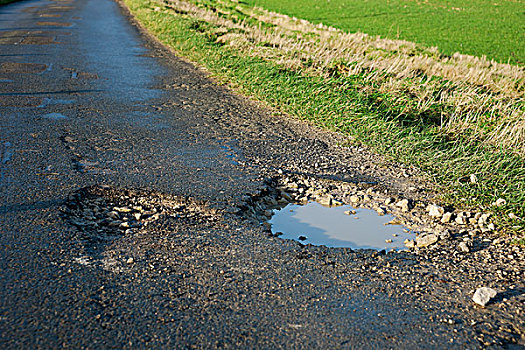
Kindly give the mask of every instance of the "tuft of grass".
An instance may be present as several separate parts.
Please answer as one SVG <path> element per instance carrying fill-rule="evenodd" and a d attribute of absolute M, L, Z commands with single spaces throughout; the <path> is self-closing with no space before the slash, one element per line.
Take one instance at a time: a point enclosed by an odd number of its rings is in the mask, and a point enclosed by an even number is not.
<path fill-rule="evenodd" d="M 445 203 L 466 208 L 482 208 L 493 212 L 499 226 L 507 232 L 525 232 L 525 191 L 525 161 L 520 151 L 492 138 L 490 134 L 501 126 L 501 119 L 506 117 L 508 125 L 518 128 L 519 116 L 501 115 L 501 110 L 507 104 L 523 113 L 523 81 L 499 91 L 488 84 L 481 86 L 468 82 L 469 78 L 460 74 L 450 77 L 429 74 L 411 66 L 407 69 L 401 67 L 405 57 L 424 56 L 442 65 L 440 52 L 407 42 L 383 41 L 360 34 L 356 38 L 337 30 L 242 5 L 233 1 L 205 0 L 160 2 L 155 0 L 124 0 L 137 19 L 164 43 L 191 60 L 205 67 L 218 80 L 228 82 L 241 93 L 266 102 L 292 116 L 325 128 L 346 134 L 353 143 L 361 143 L 396 160 L 422 168 L 440 188 Z M 460 68 L 465 61 L 479 69 L 496 69 L 502 78 L 509 72 L 524 73 L 519 67 L 492 63 L 486 68 L 486 60 L 459 57 L 456 63 Z M 497 198 L 505 198 L 507 205 L 500 207 L 491 206 Z M 469 103 L 481 111 L 474 115 L 464 105 Z M 367 64 L 354 58 L 356 49 L 367 60 Z M 380 62 L 399 62 L 399 71 Z M 344 40 L 359 43 L 345 51 Z M 477 181 L 472 183 L 470 175 L 476 175 Z"/>

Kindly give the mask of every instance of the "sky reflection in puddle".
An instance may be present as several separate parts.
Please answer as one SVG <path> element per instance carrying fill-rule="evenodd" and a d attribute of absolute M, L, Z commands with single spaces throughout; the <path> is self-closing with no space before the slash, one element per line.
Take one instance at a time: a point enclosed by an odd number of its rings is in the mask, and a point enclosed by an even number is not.
<path fill-rule="evenodd" d="M 315 202 L 311 202 L 305 205 L 291 204 L 280 210 L 274 210 L 274 215 L 269 222 L 272 226 L 272 233 L 282 232 L 281 238 L 297 240 L 304 244 L 323 245 L 329 247 L 348 247 L 352 248 L 397 250 L 405 248 L 404 243 L 405 239 L 415 239 L 415 234 L 400 225 L 391 225 L 387 224 L 396 218 L 390 215 L 379 216 L 373 209 L 355 208 L 349 205 L 334 207 L 325 207 Z M 347 215 L 344 211 L 355 211 L 356 214 Z"/>

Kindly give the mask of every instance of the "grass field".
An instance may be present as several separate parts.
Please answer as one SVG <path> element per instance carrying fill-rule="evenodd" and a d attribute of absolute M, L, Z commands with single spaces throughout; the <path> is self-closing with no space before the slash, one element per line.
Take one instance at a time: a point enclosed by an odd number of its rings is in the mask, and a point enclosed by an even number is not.
<path fill-rule="evenodd" d="M 235 2 L 222 0 L 125 0 L 132 12 L 154 35 L 181 55 L 203 66 L 219 81 L 227 82 L 239 92 L 265 102 L 288 115 L 347 135 L 350 143 L 366 145 L 377 152 L 424 170 L 439 189 L 444 203 L 467 209 L 492 211 L 501 229 L 524 236 L 525 230 L 525 170 L 525 72 L 522 67 L 496 63 L 465 55 L 445 56 L 435 49 L 403 41 L 385 40 L 361 34 L 351 34 L 265 11 Z M 491 205 L 497 198 L 504 198 L 507 203 L 499 208 Z M 478 181 L 471 181 L 471 175 L 475 175 Z"/>
<path fill-rule="evenodd" d="M 456 52 L 478 56 L 484 55 L 503 63 L 507 62 L 525 64 L 525 1 L 519 0 L 351 0 L 245 0 L 248 4 L 262 7 L 269 10 L 309 20 L 314 23 L 321 23 L 350 32 L 361 32 L 393 39 L 401 39 L 438 47 L 441 52 L 450 55 Z"/>

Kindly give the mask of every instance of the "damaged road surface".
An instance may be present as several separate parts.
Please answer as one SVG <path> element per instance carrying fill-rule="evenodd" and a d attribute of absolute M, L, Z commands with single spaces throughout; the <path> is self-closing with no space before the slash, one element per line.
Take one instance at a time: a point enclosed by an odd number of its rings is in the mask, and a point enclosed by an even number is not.
<path fill-rule="evenodd" d="M 3 349 L 36 348 L 399 348 L 520 348 L 524 345 L 525 312 L 524 249 L 511 245 L 491 226 L 489 213 L 469 213 L 435 206 L 432 190 L 413 169 L 394 164 L 359 147 L 345 147 L 346 139 L 289 119 L 218 86 L 201 71 L 161 47 L 135 27 L 124 9 L 110 0 L 29 0 L 0 7 L 0 343 Z M 391 215 L 415 232 L 407 250 L 382 251 L 315 246 L 276 237 L 268 223 L 275 208 L 314 200 L 328 206 L 346 204 Z M 471 300 L 477 287 L 490 287 L 496 291 L 483 308 Z"/>

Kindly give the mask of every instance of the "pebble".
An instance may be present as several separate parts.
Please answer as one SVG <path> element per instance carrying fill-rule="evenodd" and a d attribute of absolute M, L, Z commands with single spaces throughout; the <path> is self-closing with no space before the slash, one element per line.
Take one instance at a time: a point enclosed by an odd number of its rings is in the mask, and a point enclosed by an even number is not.
<path fill-rule="evenodd" d="M 464 217 L 464 213 L 461 213 L 456 217 L 455 222 L 461 225 L 465 225 L 467 224 L 467 220 L 465 216 Z"/>
<path fill-rule="evenodd" d="M 435 218 L 441 218 L 445 212 L 443 208 L 434 204 L 427 206 L 427 210 L 428 212 L 430 217 Z"/>
<path fill-rule="evenodd" d="M 360 200 L 358 196 L 354 195 L 351 195 L 353 196 L 349 196 L 351 197 L 349 198 L 352 203 L 356 203 L 360 201 L 358 200 Z"/>
<path fill-rule="evenodd" d="M 451 234 L 449 230 L 445 230 L 440 233 L 440 239 L 447 239 L 451 237 Z"/>
<path fill-rule="evenodd" d="M 453 213 L 447 212 L 443 214 L 441 220 L 442 223 L 449 223 L 452 219 Z"/>
<path fill-rule="evenodd" d="M 376 207 L 376 211 L 379 216 L 384 216 L 386 214 L 386 210 L 383 208 L 379 208 L 381 207 L 377 208 Z"/>
<path fill-rule="evenodd" d="M 109 212 L 107 216 L 113 219 L 119 219 L 119 215 L 117 211 L 112 211 L 110 212 Z"/>
<path fill-rule="evenodd" d="M 416 244 L 414 240 L 411 240 L 407 239 L 404 241 L 404 245 L 408 248 L 414 248 Z"/>
<path fill-rule="evenodd" d="M 134 258 L 130 257 L 131 258 L 128 258 L 126 262 L 127 264 L 131 264 L 134 263 Z"/>
<path fill-rule="evenodd" d="M 466 253 L 470 252 L 470 250 L 467 244 L 465 243 L 467 242 L 460 242 L 458 246 L 458 249 L 462 252 Z"/>
<path fill-rule="evenodd" d="M 435 234 L 429 234 L 425 235 L 416 237 L 416 243 L 417 247 L 426 247 L 435 243 L 439 240 L 439 237 Z"/>
<path fill-rule="evenodd" d="M 402 211 L 407 212 L 408 212 L 410 208 L 409 207 L 409 203 L 408 199 L 405 199 L 398 201 L 396 204 L 397 207 L 401 208 Z"/>
<path fill-rule="evenodd" d="M 352 215 L 356 214 L 356 211 L 354 210 L 346 210 L 348 211 L 344 211 L 344 214 L 348 215 Z"/>
<path fill-rule="evenodd" d="M 499 198 L 492 204 L 499 207 L 506 205 L 506 200 L 502 198 Z"/>
<path fill-rule="evenodd" d="M 114 211 L 116 211 L 120 213 L 128 213 L 132 211 L 132 209 L 131 208 L 123 207 L 113 207 Z"/>
<path fill-rule="evenodd" d="M 324 196 L 317 199 L 317 202 L 322 205 L 325 206 L 330 207 L 332 204 L 332 198 L 328 196 Z"/>
<path fill-rule="evenodd" d="M 497 291 L 493 289 L 488 287 L 481 287 L 476 290 L 472 299 L 475 303 L 484 307 L 489 301 L 497 295 Z"/>

